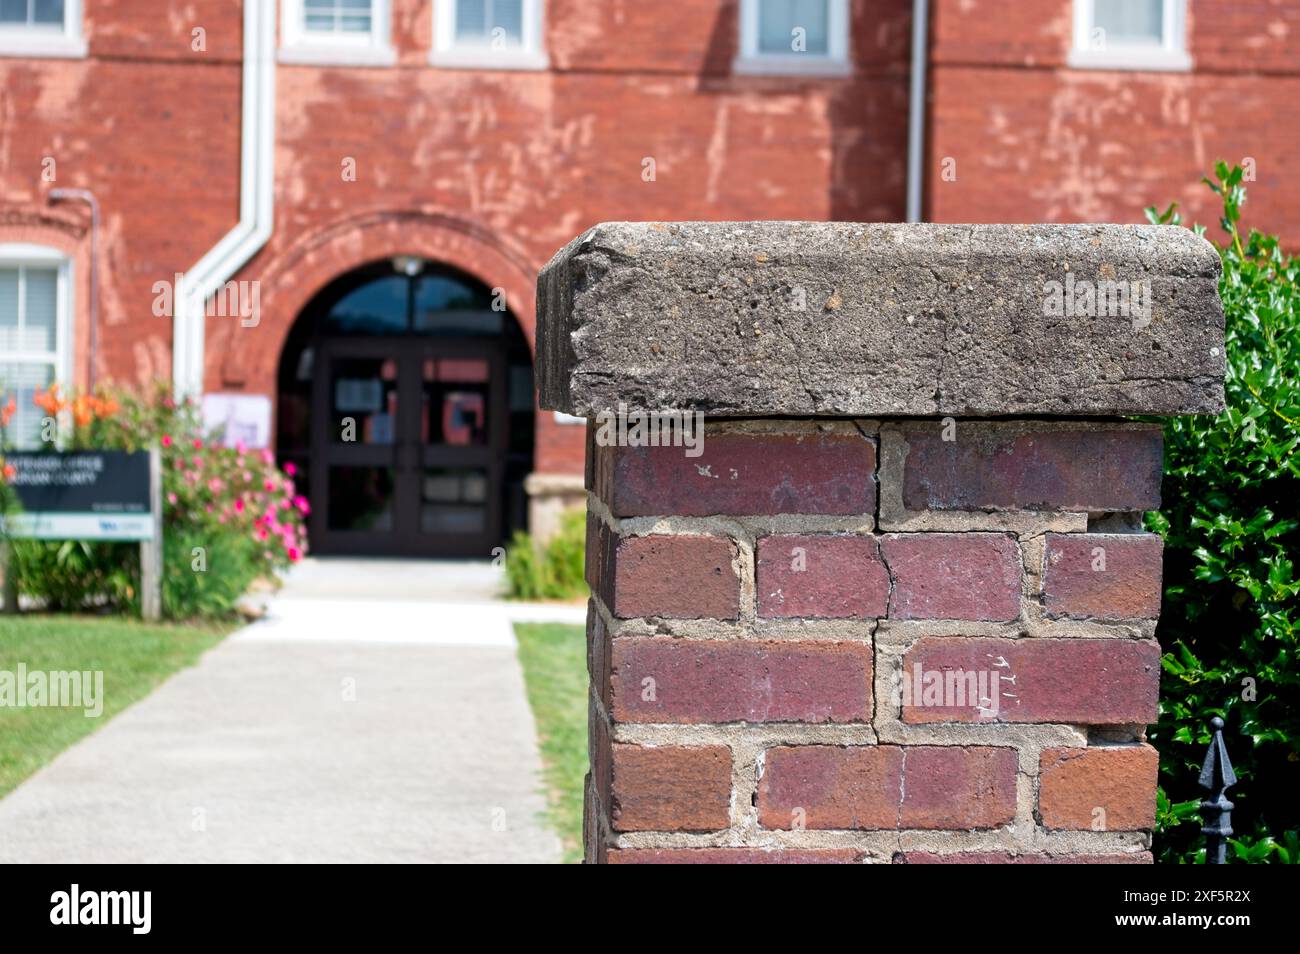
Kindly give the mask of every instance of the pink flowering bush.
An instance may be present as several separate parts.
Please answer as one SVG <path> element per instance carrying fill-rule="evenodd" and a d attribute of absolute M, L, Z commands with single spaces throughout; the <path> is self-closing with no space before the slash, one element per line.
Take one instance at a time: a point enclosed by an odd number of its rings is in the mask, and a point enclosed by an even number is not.
<path fill-rule="evenodd" d="M 161 450 L 163 468 L 164 554 L 163 609 L 168 617 L 218 616 L 227 613 L 255 579 L 272 577 L 303 557 L 307 549 L 305 521 L 310 505 L 295 487 L 293 470 L 280 471 L 270 451 L 217 445 L 203 432 L 195 402 L 175 400 L 168 389 L 158 388 L 150 395 L 115 393 L 116 413 L 78 422 L 67 449 L 144 450 L 155 443 Z M 81 608 L 97 605 L 120 609 L 139 603 L 138 547 L 134 545 L 81 543 L 40 543 L 32 541 L 21 544 L 20 583 L 28 593 L 42 597 L 51 608 Z"/>

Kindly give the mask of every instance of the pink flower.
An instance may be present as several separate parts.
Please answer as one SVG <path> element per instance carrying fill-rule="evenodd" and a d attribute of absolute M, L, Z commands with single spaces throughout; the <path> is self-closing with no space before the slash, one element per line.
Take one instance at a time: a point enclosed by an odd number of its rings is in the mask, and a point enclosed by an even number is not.
<path fill-rule="evenodd" d="M 168 503 L 174 505 L 177 503 L 178 499 L 177 495 L 173 491 L 172 493 L 168 493 L 167 497 Z"/>
<path fill-rule="evenodd" d="M 245 504 L 243 498 L 237 498 L 234 502 L 234 508 L 236 512 L 243 512 L 245 508 Z"/>
<path fill-rule="evenodd" d="M 193 466 L 197 469 L 202 469 L 204 461 L 202 457 L 198 455 L 193 455 L 192 460 Z"/>
<path fill-rule="evenodd" d="M 287 498 L 280 500 L 280 508 L 283 510 L 288 510 L 292 505 L 291 501 Z"/>
<path fill-rule="evenodd" d="M 261 527 L 257 532 L 256 537 L 259 541 L 265 541 L 268 537 L 268 533 L 265 527 Z"/>
<path fill-rule="evenodd" d="M 308 500 L 303 495 L 299 495 L 293 498 L 293 504 L 301 513 L 306 514 L 310 512 L 310 508 Z"/>
<path fill-rule="evenodd" d="M 285 464 L 284 469 L 285 473 L 292 477 L 297 474 L 297 468 L 291 461 Z"/>
<path fill-rule="evenodd" d="M 264 487 L 267 492 L 272 492 L 275 490 L 275 486 L 274 482 L 268 479 L 264 482 Z"/>
<path fill-rule="evenodd" d="M 264 449 L 261 453 L 262 461 L 268 465 L 274 463 L 274 457 L 269 449 Z"/>
<path fill-rule="evenodd" d="M 170 435 L 164 434 L 161 439 L 161 443 L 162 447 L 167 448 L 172 446 L 173 441 Z"/>
<path fill-rule="evenodd" d="M 246 444 L 241 440 L 236 442 L 235 448 L 238 454 L 241 455 L 240 464 L 242 467 L 242 456 L 246 451 Z"/>
<path fill-rule="evenodd" d="M 194 449 L 202 449 L 203 445 L 202 441 L 199 439 L 194 439 L 193 444 Z"/>
<path fill-rule="evenodd" d="M 290 546 L 287 551 L 289 560 L 292 562 L 297 562 L 301 559 L 302 555 L 301 551 L 296 546 Z"/>

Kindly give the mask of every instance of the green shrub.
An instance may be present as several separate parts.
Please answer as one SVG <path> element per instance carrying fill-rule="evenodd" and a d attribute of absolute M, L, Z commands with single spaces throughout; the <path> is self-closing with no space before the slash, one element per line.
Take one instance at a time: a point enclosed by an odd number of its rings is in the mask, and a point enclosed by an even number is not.
<path fill-rule="evenodd" d="M 134 451 L 157 445 L 162 455 L 164 530 L 163 613 L 173 619 L 226 616 L 254 579 L 273 576 L 301 558 L 306 549 L 304 519 L 309 504 L 295 492 L 292 474 L 279 471 L 270 452 L 217 445 L 201 429 L 197 407 L 192 401 L 176 401 L 164 386 L 147 395 L 119 392 L 63 398 L 55 386 L 35 399 L 47 416 L 59 419 L 64 449 L 112 449 Z M 77 541 L 15 541 L 14 550 L 20 590 L 56 611 L 99 609 L 124 612 L 138 610 L 140 603 L 139 545 Z"/>
<path fill-rule="evenodd" d="M 260 573 L 257 545 L 251 537 L 241 534 L 224 534 L 215 538 L 208 534 L 179 529 L 164 539 L 164 564 L 162 586 L 163 615 L 171 618 L 216 617 L 226 615 Z"/>
<path fill-rule="evenodd" d="M 578 508 L 563 515 L 559 533 L 543 547 L 539 547 L 526 533 L 516 532 L 506 552 L 505 566 L 509 598 L 524 600 L 549 599 L 566 600 L 584 597 L 587 593 L 584 577 L 586 511 Z"/>
<path fill-rule="evenodd" d="M 1165 599 L 1158 634 L 1164 652 L 1160 720 L 1151 738 L 1162 753 L 1156 848 L 1160 862 L 1202 861 L 1197 778 L 1209 737 L 1207 723 L 1214 714 L 1226 719 L 1225 739 L 1240 781 L 1228 794 L 1235 803 L 1233 853 L 1237 862 L 1280 861 L 1300 864 L 1296 793 L 1300 788 L 1300 661 L 1297 644 L 1298 593 L 1295 557 L 1299 544 L 1300 458 L 1296 451 L 1300 436 L 1300 262 L 1283 253 L 1276 238 L 1253 231 L 1243 238 L 1239 225 L 1245 194 L 1242 169 L 1219 164 L 1210 186 L 1224 201 L 1221 292 L 1226 318 L 1227 410 L 1216 418 L 1186 417 L 1166 422 L 1166 472 L 1161 513 L 1150 515 L 1149 526 L 1165 538 Z M 1163 212 L 1147 209 L 1152 222 L 1181 224 L 1175 205 Z"/>
<path fill-rule="evenodd" d="M 58 612 L 74 612 L 97 609 L 126 611 L 139 603 L 135 592 L 139 579 L 139 544 L 65 541 L 14 540 L 12 548 L 21 593 L 39 598 L 48 610 Z"/>

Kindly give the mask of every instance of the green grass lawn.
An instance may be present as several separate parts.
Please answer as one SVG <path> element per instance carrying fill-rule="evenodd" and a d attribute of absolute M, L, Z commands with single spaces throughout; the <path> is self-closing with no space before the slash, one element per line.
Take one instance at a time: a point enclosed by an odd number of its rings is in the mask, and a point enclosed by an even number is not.
<path fill-rule="evenodd" d="M 117 617 L 33 615 L 16 617 L 0 616 L 0 671 L 16 673 L 20 662 L 29 671 L 103 671 L 103 714 L 88 719 L 82 709 L 0 706 L 0 797 L 76 741 L 103 725 L 109 718 L 145 696 L 177 670 L 194 664 L 202 653 L 220 641 L 233 627 L 203 627 L 149 624 Z"/>
<path fill-rule="evenodd" d="M 520 624 L 515 626 L 528 697 L 537 725 L 548 799 L 547 822 L 560 834 L 564 848 L 564 860 L 570 864 L 581 860 L 582 843 L 583 780 L 588 768 L 587 737 L 587 678 L 585 632 L 583 627 L 560 624 Z"/>

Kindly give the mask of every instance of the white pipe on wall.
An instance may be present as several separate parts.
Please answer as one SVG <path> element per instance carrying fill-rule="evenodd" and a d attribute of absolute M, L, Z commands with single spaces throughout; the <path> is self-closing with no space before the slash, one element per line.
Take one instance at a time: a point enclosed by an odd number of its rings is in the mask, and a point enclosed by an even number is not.
<path fill-rule="evenodd" d="M 908 143 L 908 159 L 906 213 L 908 222 L 921 222 L 923 210 L 923 185 L 925 140 L 924 129 L 926 114 L 926 86 L 928 63 L 928 0 L 914 0 L 912 40 Z"/>
<path fill-rule="evenodd" d="M 173 385 L 178 395 L 200 397 L 203 389 L 205 332 L 204 307 L 207 298 L 220 288 L 270 239 L 273 225 L 275 102 L 275 3 L 264 0 L 245 0 L 243 26 L 243 72 L 241 100 L 240 222 L 215 245 L 181 278 L 174 293 L 173 362 Z"/>

